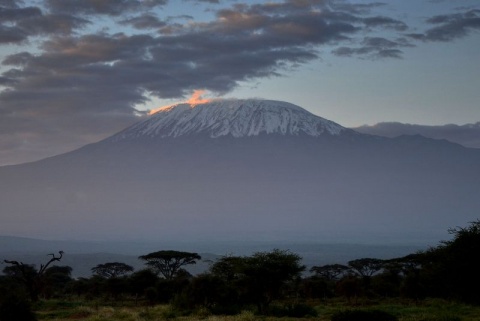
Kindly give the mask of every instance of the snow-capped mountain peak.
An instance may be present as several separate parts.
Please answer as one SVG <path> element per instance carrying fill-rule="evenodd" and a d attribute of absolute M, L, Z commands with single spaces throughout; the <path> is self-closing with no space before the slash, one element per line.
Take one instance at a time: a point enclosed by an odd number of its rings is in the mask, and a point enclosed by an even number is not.
<path fill-rule="evenodd" d="M 338 135 L 347 129 L 333 122 L 317 116 L 298 106 L 286 102 L 254 99 L 242 100 L 223 99 L 197 105 L 179 104 L 163 108 L 145 120 L 112 137 L 113 140 L 130 139 L 141 137 L 177 137 L 191 135 L 205 134 L 213 138 L 224 136 L 242 137 L 255 136 L 262 134 L 303 135 L 317 137 L 321 135 Z"/>

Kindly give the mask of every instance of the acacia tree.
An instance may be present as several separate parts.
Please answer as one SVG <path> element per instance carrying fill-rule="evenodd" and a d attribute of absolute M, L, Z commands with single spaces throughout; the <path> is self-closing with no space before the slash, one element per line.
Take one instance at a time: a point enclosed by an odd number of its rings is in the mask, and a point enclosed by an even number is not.
<path fill-rule="evenodd" d="M 379 259 L 371 258 L 363 258 L 354 260 L 348 262 L 348 266 L 356 273 L 360 276 L 364 278 L 368 278 L 370 277 L 379 271 L 383 268 L 383 261 Z"/>
<path fill-rule="evenodd" d="M 350 268 L 344 265 L 338 264 L 328 264 L 330 265 L 317 266 L 313 266 L 309 271 L 315 273 L 316 276 L 324 279 L 330 281 L 335 281 L 346 274 L 350 269 Z"/>
<path fill-rule="evenodd" d="M 480 264 L 478 258 L 480 251 L 480 220 L 472 221 L 468 227 L 459 227 L 449 230 L 449 234 L 453 235 L 453 239 L 447 241 L 443 241 L 440 245 L 425 252 L 423 256 L 421 275 L 423 275 L 423 280 L 428 286 L 429 295 L 457 299 L 470 303 L 476 304 L 480 304 Z"/>
<path fill-rule="evenodd" d="M 270 252 L 258 252 L 246 257 L 229 256 L 219 259 L 210 269 L 212 275 L 218 277 L 237 291 L 237 295 L 241 301 L 251 304 L 256 304 L 260 313 L 265 313 L 273 300 L 282 297 L 285 293 L 288 284 L 298 278 L 305 267 L 300 264 L 301 257 L 291 252 L 276 249 Z"/>
<path fill-rule="evenodd" d="M 260 313 L 265 313 L 273 299 L 280 297 L 288 282 L 292 281 L 296 278 L 300 277 L 300 273 L 305 270 L 305 266 L 300 265 L 301 257 L 296 254 L 286 251 L 276 249 L 270 252 L 256 252 L 253 256 L 245 258 L 244 266 L 243 266 L 246 284 L 248 287 L 248 295 L 255 300 Z"/>
<path fill-rule="evenodd" d="M 184 252 L 180 251 L 168 250 L 159 251 L 150 253 L 146 255 L 140 256 L 139 259 L 146 261 L 146 265 L 153 269 L 157 274 L 163 275 L 165 279 L 172 280 L 179 273 L 182 268 L 187 265 L 196 264 L 196 261 L 201 259 L 201 256 L 196 253 Z"/>
<path fill-rule="evenodd" d="M 55 254 L 49 254 L 51 257 L 49 261 L 45 264 L 41 264 L 38 270 L 35 269 L 34 265 L 26 264 L 22 262 L 11 260 L 4 260 L 5 264 L 6 263 L 11 265 L 3 270 L 7 274 L 21 281 L 25 286 L 29 294 L 32 301 L 38 301 L 40 293 L 42 292 L 44 285 L 44 274 L 47 269 L 53 262 L 59 261 L 62 259 L 64 252 L 59 250 L 59 256 L 55 256 Z"/>
<path fill-rule="evenodd" d="M 351 269 L 345 265 L 339 264 L 327 264 L 329 265 L 317 266 L 313 266 L 309 271 L 315 274 L 312 277 L 304 279 L 303 285 L 303 289 L 306 295 L 318 298 L 325 298 L 330 297 L 334 295 L 337 282 L 343 277 L 351 273 Z"/>
<path fill-rule="evenodd" d="M 118 277 L 134 271 L 133 267 L 124 263 L 116 262 L 107 262 L 109 263 L 99 264 L 91 269 L 92 272 L 97 274 L 98 275 L 109 279 Z"/>
<path fill-rule="evenodd" d="M 371 285 L 371 279 L 373 275 L 374 275 L 383 269 L 383 261 L 379 259 L 373 258 L 362 258 L 354 260 L 348 262 L 348 266 L 349 266 L 352 272 L 353 272 L 362 278 L 363 287 L 364 293 L 368 295 L 370 291 Z"/>

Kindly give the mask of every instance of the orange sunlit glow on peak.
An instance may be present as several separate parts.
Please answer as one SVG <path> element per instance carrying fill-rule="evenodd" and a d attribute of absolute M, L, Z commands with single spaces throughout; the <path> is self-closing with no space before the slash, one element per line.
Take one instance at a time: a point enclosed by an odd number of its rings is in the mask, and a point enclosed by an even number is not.
<path fill-rule="evenodd" d="M 159 107 L 157 108 L 151 109 L 148 113 L 148 115 L 152 115 L 158 112 L 163 110 L 167 110 L 172 107 L 176 105 L 177 104 L 171 104 L 173 105 L 168 105 Z"/>
<path fill-rule="evenodd" d="M 201 96 L 207 92 L 206 90 L 194 90 L 194 92 L 186 103 L 190 104 L 193 107 L 199 104 L 202 104 L 207 103 L 212 101 L 213 100 L 206 98 L 204 98 Z"/>
<path fill-rule="evenodd" d="M 199 104 L 202 104 L 207 103 L 212 101 L 212 99 L 204 98 L 203 99 L 203 95 L 208 92 L 205 90 L 194 90 L 192 94 L 189 99 L 185 102 L 182 103 L 184 103 L 189 104 L 192 108 Z M 157 113 L 157 112 L 167 110 L 171 108 L 176 105 L 181 104 L 181 102 L 169 105 L 163 106 L 150 110 L 148 114 L 151 115 Z"/>

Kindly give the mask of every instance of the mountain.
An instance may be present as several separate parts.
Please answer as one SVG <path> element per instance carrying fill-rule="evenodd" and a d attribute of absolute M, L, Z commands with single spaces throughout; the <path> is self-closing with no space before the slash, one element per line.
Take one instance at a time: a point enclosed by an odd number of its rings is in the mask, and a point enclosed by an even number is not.
<path fill-rule="evenodd" d="M 352 129 L 361 133 L 384 136 L 387 137 L 395 137 L 403 135 L 422 135 L 430 138 L 439 139 L 444 139 L 461 144 L 466 147 L 475 148 L 480 148 L 480 122 L 462 125 L 451 124 L 434 126 L 411 124 L 407 124 L 396 122 L 384 122 L 373 125 L 365 125 L 358 127 Z"/>
<path fill-rule="evenodd" d="M 127 129 L 107 140 L 113 142 L 123 140 L 129 140 L 141 137 L 158 137 L 162 138 L 173 137 L 206 135 L 212 138 L 216 138 L 224 136 L 231 136 L 237 138 L 255 136 L 262 134 L 303 135 L 317 137 L 323 135 L 339 135 L 349 130 L 333 122 L 314 115 L 295 105 L 286 102 L 262 100 L 219 100 L 200 105 L 195 108 L 188 104 L 181 104 L 165 107 L 148 119 Z"/>
<path fill-rule="evenodd" d="M 189 241 L 196 242 L 209 240 L 219 242 L 235 241 L 358 242 L 429 242 L 444 238 L 446 229 L 477 219 L 480 207 L 480 151 L 442 140 L 429 139 L 418 135 L 390 138 L 361 134 L 314 115 L 297 106 L 283 102 L 260 100 L 221 100 L 193 106 L 182 104 L 164 108 L 149 118 L 107 139 L 69 153 L 27 164 L 0 167 L 1 234 L 46 238 L 109 240 Z"/>

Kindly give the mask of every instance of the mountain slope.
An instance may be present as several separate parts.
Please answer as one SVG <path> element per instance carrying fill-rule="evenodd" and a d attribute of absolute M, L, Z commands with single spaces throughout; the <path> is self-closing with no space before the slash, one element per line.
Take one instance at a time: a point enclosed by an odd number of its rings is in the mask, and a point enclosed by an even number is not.
<path fill-rule="evenodd" d="M 198 106 L 179 106 L 166 112 L 179 108 L 177 116 L 164 123 L 159 114 L 110 138 L 69 153 L 34 163 L 0 168 L 1 234 L 56 238 L 133 239 L 164 240 L 234 239 L 344 241 L 407 241 L 428 239 L 436 241 L 450 227 L 464 224 L 475 219 L 480 210 L 480 151 L 447 142 L 416 136 L 404 136 L 392 139 L 355 133 L 295 107 L 281 112 L 271 110 L 278 103 L 258 101 L 258 108 L 236 107 L 231 109 L 247 113 L 238 126 L 233 125 L 236 113 L 224 112 L 231 102 L 216 108 L 217 120 L 209 122 L 203 114 L 209 114 L 214 105 Z M 303 123 L 290 116 L 283 122 L 266 115 L 297 114 L 306 116 Z M 307 131 L 308 126 L 297 124 L 315 124 L 316 131 Z M 222 128 L 216 126 L 223 123 L 230 118 L 230 126 Z M 189 121 L 183 121 L 186 111 L 190 113 Z M 262 123 L 252 119 L 277 120 Z M 279 103 L 279 111 L 286 107 L 286 103 Z M 250 107 L 253 101 L 245 101 Z"/>

